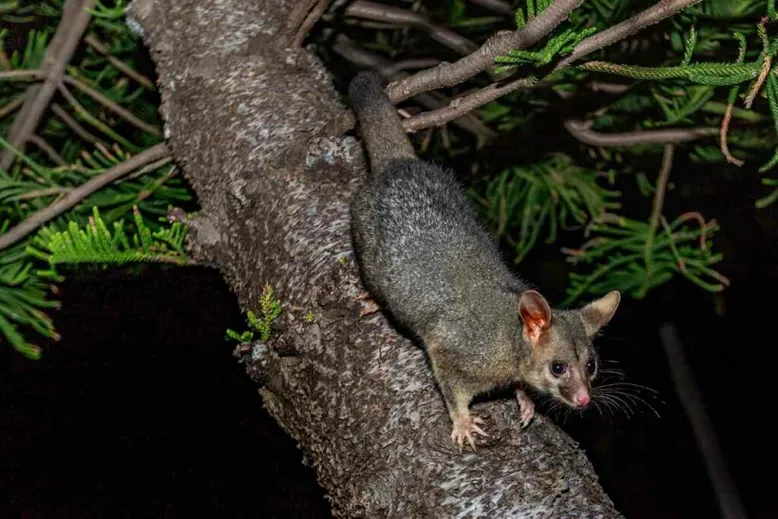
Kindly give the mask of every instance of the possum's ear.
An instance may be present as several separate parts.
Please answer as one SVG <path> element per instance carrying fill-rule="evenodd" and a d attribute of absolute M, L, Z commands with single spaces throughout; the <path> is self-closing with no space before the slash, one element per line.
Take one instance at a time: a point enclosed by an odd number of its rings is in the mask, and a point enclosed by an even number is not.
<path fill-rule="evenodd" d="M 588 337 L 592 337 L 604 326 L 610 321 L 619 305 L 621 296 L 619 291 L 613 290 L 601 298 L 594 301 L 585 306 L 580 310 L 580 314 L 583 321 L 586 334 Z"/>
<path fill-rule="evenodd" d="M 551 310 L 549 305 L 543 296 L 535 290 L 528 290 L 521 295 L 518 302 L 518 309 L 523 325 L 523 331 L 525 336 L 533 346 L 537 345 L 542 333 L 550 327 L 551 323 Z"/>

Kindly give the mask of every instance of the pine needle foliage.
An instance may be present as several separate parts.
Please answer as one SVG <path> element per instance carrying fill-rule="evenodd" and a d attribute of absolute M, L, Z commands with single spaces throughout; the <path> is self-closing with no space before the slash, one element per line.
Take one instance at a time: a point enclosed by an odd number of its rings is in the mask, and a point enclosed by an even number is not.
<path fill-rule="evenodd" d="M 280 301 L 276 298 L 274 290 L 271 285 L 266 284 L 259 301 L 259 317 L 252 311 L 247 311 L 247 321 L 249 325 L 255 331 L 249 330 L 239 333 L 231 329 L 226 329 L 226 338 L 235 340 L 241 343 L 246 343 L 254 340 L 254 331 L 259 332 L 259 340 L 265 342 L 269 339 L 273 331 L 273 325 L 282 310 Z"/>
<path fill-rule="evenodd" d="M 30 142 L 23 151 L 13 150 L 18 158 L 7 171 L 0 170 L 0 235 L 99 174 L 163 140 L 152 65 L 139 38 L 129 30 L 123 20 L 126 1 L 113 2 L 97 1 L 87 31 L 65 73 L 72 100 L 57 96 L 39 123 L 36 136 L 50 146 L 47 151 Z M 63 264 L 149 262 L 184 263 L 183 247 L 186 228 L 181 224 L 166 225 L 164 219 L 171 205 L 187 207 L 193 200 L 192 194 L 170 161 L 161 161 L 138 169 L 87 197 L 83 201 L 11 247 L 0 250 L 0 346 L 7 344 L 32 359 L 42 355 L 36 337 L 58 339 L 49 311 L 60 306 L 56 300 L 57 284 L 65 280 L 56 270 Z M 37 70 L 40 66 L 61 18 L 64 0 L 29 1 L 0 4 L 0 70 Z M 0 79 L 0 152 L 11 148 L 6 139 L 29 87 L 38 81 L 32 76 L 22 79 Z M 110 103 L 130 113 L 141 125 L 133 123 L 106 106 Z M 86 91 L 98 94 L 102 103 Z"/>
<path fill-rule="evenodd" d="M 97 207 L 93 207 L 93 213 L 86 225 L 81 227 L 74 221 L 69 222 L 67 230 L 58 232 L 48 228 L 42 229 L 27 249 L 28 254 L 46 261 L 51 265 L 88 263 L 119 265 L 134 262 L 163 262 L 183 265 L 187 263 L 185 248 L 185 241 L 188 228 L 177 220 L 168 227 L 152 231 L 143 220 L 136 205 L 133 209 L 134 231 L 129 237 L 123 220 L 113 222 L 113 230 L 110 230 L 102 218 Z"/>

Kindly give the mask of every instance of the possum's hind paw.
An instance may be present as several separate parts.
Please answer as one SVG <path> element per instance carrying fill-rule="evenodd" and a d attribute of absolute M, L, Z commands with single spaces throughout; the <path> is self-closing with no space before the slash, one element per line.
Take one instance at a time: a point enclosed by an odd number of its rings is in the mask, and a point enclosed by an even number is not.
<path fill-rule="evenodd" d="M 381 310 L 376 302 L 371 298 L 369 293 L 365 291 L 359 293 L 355 299 L 355 301 L 357 308 L 356 312 L 360 318 L 369 315 L 371 315 Z"/>

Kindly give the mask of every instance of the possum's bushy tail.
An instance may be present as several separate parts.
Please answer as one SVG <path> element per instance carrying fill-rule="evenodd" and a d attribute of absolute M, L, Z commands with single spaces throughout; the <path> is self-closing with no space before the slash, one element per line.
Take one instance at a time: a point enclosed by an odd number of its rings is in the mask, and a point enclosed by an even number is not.
<path fill-rule="evenodd" d="M 381 77 L 373 72 L 360 72 L 352 80 L 349 86 L 349 96 L 350 104 L 355 113 L 359 127 L 359 131 L 366 147 L 373 174 L 381 173 L 390 161 L 398 159 L 415 158 L 415 151 L 404 129 L 400 118 L 388 97 L 383 90 Z"/>

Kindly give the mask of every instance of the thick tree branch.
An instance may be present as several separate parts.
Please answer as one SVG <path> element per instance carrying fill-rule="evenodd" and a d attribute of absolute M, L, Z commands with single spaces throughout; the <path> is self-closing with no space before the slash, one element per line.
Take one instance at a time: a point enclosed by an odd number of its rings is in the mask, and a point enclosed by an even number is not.
<path fill-rule="evenodd" d="M 45 76 L 43 84 L 31 86 L 27 97 L 11 128 L 7 139 L 11 147 L 22 150 L 28 138 L 35 130 L 43 114 L 48 107 L 51 100 L 64 73 L 66 66 L 79 43 L 88 24 L 91 19 L 91 15 L 88 10 L 94 8 L 94 0 L 66 0 L 63 7 L 63 15 L 57 30 L 48 46 L 42 66 Z M 7 170 L 11 165 L 15 156 L 12 150 L 6 148 L 0 155 L 0 169 Z"/>
<path fill-rule="evenodd" d="M 32 214 L 19 224 L 0 236 L 0 250 L 9 247 L 35 230 L 40 226 L 63 213 L 76 205 L 96 191 L 138 168 L 170 155 L 166 144 L 157 144 L 96 176 L 82 185 L 67 192 L 65 196 L 48 206 Z"/>
<path fill-rule="evenodd" d="M 588 121 L 566 120 L 564 125 L 570 134 L 583 143 L 600 147 L 613 147 L 630 146 L 646 144 L 668 144 L 692 141 L 706 137 L 718 136 L 719 129 L 714 127 L 706 128 L 644 130 L 640 131 L 613 133 L 609 134 L 591 130 L 592 122 Z"/>
<path fill-rule="evenodd" d="M 493 36 L 476 51 L 453 63 L 443 63 L 434 68 L 421 71 L 403 80 L 392 82 L 386 89 L 391 100 L 396 103 L 423 92 L 436 89 L 455 86 L 476 75 L 493 67 L 495 57 L 508 54 L 512 49 L 524 49 L 539 41 L 567 19 L 571 11 L 580 5 L 583 0 L 556 0 L 535 18 L 531 20 L 520 30 L 500 33 Z"/>
<path fill-rule="evenodd" d="M 134 0 L 127 13 L 139 27 L 155 61 L 168 143 L 203 208 L 190 225 L 190 256 L 218 267 L 245 309 L 254 309 L 266 283 L 272 284 L 283 306 L 280 331 L 267 342 L 241 345 L 235 352 L 258 385 L 266 409 L 297 442 L 315 467 L 320 483 L 331 500 L 335 517 L 467 517 L 476 507 L 486 517 L 596 516 L 607 519 L 620 516 L 600 486 L 587 458 L 562 431 L 541 415 L 527 430 L 517 427 L 517 405 L 513 399 L 476 404 L 476 412 L 488 420 L 491 436 L 476 454 L 460 455 L 450 439 L 450 421 L 422 350 L 398 333 L 380 312 L 361 320 L 352 309 L 356 296 L 363 290 L 351 245 L 349 203 L 366 175 L 362 150 L 354 137 L 330 137 L 323 130 L 344 108 L 321 62 L 308 52 L 290 53 L 280 34 L 295 4 L 286 0 L 197 1 L 198 10 L 184 0 Z"/>
<path fill-rule="evenodd" d="M 478 47 L 475 43 L 447 28 L 433 24 L 426 16 L 412 11 L 366 0 L 356 0 L 345 9 L 345 15 L 353 17 L 374 21 L 405 25 L 424 30 L 432 39 L 462 55 L 466 55 L 475 51 Z"/>

